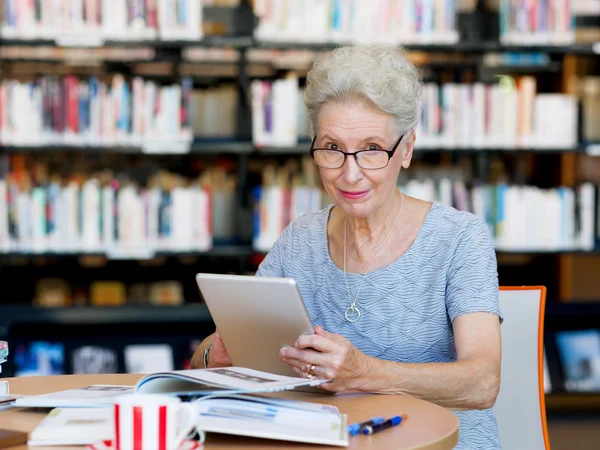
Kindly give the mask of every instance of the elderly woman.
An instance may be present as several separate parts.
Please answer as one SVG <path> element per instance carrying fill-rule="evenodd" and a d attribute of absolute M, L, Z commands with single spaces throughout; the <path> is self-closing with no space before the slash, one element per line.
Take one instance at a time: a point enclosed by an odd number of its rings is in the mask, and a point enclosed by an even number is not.
<path fill-rule="evenodd" d="M 399 48 L 383 45 L 341 47 L 315 63 L 307 78 L 305 101 L 314 136 L 310 153 L 321 174 L 322 183 L 335 203 L 320 211 L 300 217 L 287 227 L 260 266 L 257 275 L 295 278 L 315 328 L 315 334 L 299 337 L 294 347 L 281 349 L 280 357 L 300 375 L 335 379 L 321 388 L 338 392 L 349 390 L 388 394 L 403 394 L 421 398 L 452 409 L 461 421 L 459 449 L 500 449 L 496 419 L 492 410 L 499 390 L 501 350 L 497 265 L 492 241 L 486 224 L 475 215 L 403 195 L 396 185 L 400 171 L 409 168 L 416 138 L 414 131 L 419 115 L 420 80 L 416 69 Z M 229 365 L 229 358 L 218 332 L 204 341 L 196 355 L 196 365 L 204 368 L 203 354 L 209 367 Z"/>

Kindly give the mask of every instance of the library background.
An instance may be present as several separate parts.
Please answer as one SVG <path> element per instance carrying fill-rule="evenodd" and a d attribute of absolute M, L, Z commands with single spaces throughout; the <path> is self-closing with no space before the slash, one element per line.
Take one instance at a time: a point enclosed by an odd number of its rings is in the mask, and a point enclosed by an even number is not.
<path fill-rule="evenodd" d="M 600 137 L 600 0 L 469 1 L 437 0 L 0 0 L 0 340 L 10 341 L 10 354 L 1 376 L 155 371 L 187 368 L 196 345 L 215 328 L 193 280 L 197 272 L 252 274 L 289 220 L 329 204 L 308 154 L 309 136 L 301 100 L 304 78 L 314 58 L 342 43 L 382 41 L 403 45 L 423 73 L 422 111 L 413 165 L 397 181 L 405 193 L 475 213 L 485 218 L 496 241 L 500 285 L 545 285 L 548 289 L 545 325 L 546 399 L 552 448 L 597 448 L 600 426 Z"/>

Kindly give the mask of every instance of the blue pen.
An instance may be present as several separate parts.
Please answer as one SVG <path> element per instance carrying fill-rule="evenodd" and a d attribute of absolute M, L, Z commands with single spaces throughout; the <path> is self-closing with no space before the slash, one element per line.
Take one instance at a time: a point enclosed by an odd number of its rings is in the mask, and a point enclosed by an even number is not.
<path fill-rule="evenodd" d="M 348 431 L 351 436 L 355 436 L 359 434 L 364 428 L 365 426 L 370 425 L 376 425 L 385 422 L 384 418 L 380 416 L 372 418 L 368 421 L 360 423 L 355 423 L 348 426 Z"/>
<path fill-rule="evenodd" d="M 374 434 L 380 431 L 399 425 L 402 421 L 407 419 L 407 414 L 402 416 L 397 416 L 393 417 L 382 423 L 373 425 L 368 425 L 364 427 L 362 431 L 364 435 L 369 435 Z"/>

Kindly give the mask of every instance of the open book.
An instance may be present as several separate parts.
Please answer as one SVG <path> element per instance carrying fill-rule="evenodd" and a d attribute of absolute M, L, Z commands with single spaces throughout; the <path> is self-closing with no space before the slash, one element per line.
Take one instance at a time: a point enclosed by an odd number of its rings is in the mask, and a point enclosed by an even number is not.
<path fill-rule="evenodd" d="M 239 367 L 187 370 L 148 374 L 139 380 L 136 386 L 98 385 L 89 386 L 46 394 L 33 396 L 25 396 L 17 399 L 13 405 L 17 407 L 95 407 L 112 405 L 118 396 L 134 393 L 160 393 L 190 398 L 219 394 L 240 394 L 272 392 L 317 386 L 328 382 L 328 380 L 312 380 L 303 378 L 282 376 Z"/>

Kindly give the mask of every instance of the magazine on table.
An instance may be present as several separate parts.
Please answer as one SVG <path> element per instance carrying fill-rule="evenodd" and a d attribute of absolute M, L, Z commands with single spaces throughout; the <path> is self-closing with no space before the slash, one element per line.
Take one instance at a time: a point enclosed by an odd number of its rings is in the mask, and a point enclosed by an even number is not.
<path fill-rule="evenodd" d="M 22 407 L 94 407 L 112 405 L 118 396 L 136 393 L 158 393 L 190 398 L 219 394 L 240 394 L 274 392 L 299 388 L 314 387 L 329 382 L 329 380 L 319 380 L 284 376 L 238 367 L 171 371 L 149 374 L 141 378 L 135 386 L 105 385 L 84 386 L 79 388 L 33 396 L 25 396 L 16 400 L 13 406 Z"/>

